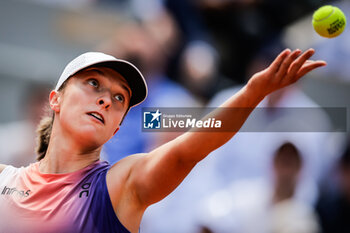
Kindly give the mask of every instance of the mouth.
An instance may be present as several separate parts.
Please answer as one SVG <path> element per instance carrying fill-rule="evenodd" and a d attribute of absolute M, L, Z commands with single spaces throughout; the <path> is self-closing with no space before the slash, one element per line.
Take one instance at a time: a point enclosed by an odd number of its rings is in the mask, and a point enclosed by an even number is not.
<path fill-rule="evenodd" d="M 97 112 L 91 112 L 87 113 L 87 114 L 93 117 L 99 121 L 103 124 L 104 124 L 104 119 L 103 115 Z"/>

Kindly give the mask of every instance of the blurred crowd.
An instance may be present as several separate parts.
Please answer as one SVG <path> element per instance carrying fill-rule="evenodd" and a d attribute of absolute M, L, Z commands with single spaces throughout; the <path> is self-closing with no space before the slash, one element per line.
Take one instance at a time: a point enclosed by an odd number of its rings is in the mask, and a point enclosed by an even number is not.
<path fill-rule="evenodd" d="M 346 132 L 333 132 L 333 122 L 317 103 L 302 91 L 298 84 L 269 95 L 259 104 L 259 108 L 271 109 L 258 119 L 251 119 L 264 128 L 259 132 L 239 132 L 226 144 L 201 161 L 177 189 L 162 201 L 152 206 L 146 211 L 141 227 L 141 233 L 287 233 L 350 232 L 350 153 L 350 139 Z M 178 132 L 147 133 L 142 131 L 142 107 L 217 107 L 241 88 L 253 74 L 265 68 L 279 52 L 290 45 L 282 39 L 285 28 L 298 20 L 309 15 L 320 6 L 333 1 L 295 0 L 286 1 L 268 0 L 124 0 L 81 0 L 74 3 L 76 10 L 81 6 L 108 6 L 125 9 L 131 14 L 113 31 L 113 35 L 98 42 L 88 50 L 101 51 L 132 62 L 139 68 L 146 78 L 149 88 L 149 95 L 145 102 L 133 108 L 126 117 L 119 131 L 103 148 L 102 157 L 112 164 L 131 154 L 146 152 L 178 136 Z M 50 85 L 35 82 L 26 87 L 21 106 L 23 120 L 0 125 L 0 162 L 22 167 L 35 160 L 35 128 L 42 115 L 50 113 L 46 110 Z M 335 73 L 339 67 L 350 68 L 343 64 L 350 59 L 349 44 L 344 42 L 350 35 L 348 30 L 336 40 L 331 41 L 333 47 L 316 43 L 318 57 L 332 64 L 322 76 L 336 76 L 349 81 L 348 72 Z M 315 124 L 322 126 L 322 132 L 309 131 L 300 115 L 283 115 L 279 108 L 317 108 L 317 118 L 313 119 Z M 273 132 L 272 128 L 291 124 L 291 122 L 306 130 L 302 132 Z M 350 5 L 347 1 L 335 1 L 343 10 L 350 15 Z M 70 5 L 72 1 L 55 1 L 35 0 L 40 3 Z M 328 50 L 341 46 L 341 61 Z"/>

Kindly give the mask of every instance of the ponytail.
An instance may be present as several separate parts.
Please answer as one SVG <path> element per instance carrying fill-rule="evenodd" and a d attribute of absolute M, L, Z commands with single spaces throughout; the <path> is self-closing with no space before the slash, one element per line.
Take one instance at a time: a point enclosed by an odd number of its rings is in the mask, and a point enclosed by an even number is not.
<path fill-rule="evenodd" d="M 53 125 L 54 119 L 54 112 L 50 113 L 52 114 L 47 114 L 51 111 L 48 107 L 46 110 L 46 115 L 42 118 L 38 126 L 36 131 L 37 135 L 36 141 L 37 145 L 35 150 L 37 154 L 37 158 L 35 158 L 39 161 L 44 158 L 47 152 L 48 147 L 50 140 Z M 66 80 L 61 86 L 58 91 L 64 92 L 66 86 L 69 80 Z"/>
<path fill-rule="evenodd" d="M 37 128 L 37 145 L 36 149 L 37 157 L 36 159 L 39 161 L 45 157 L 48 147 L 51 135 L 54 118 L 54 115 L 50 115 L 52 116 L 45 116 L 40 122 Z"/>

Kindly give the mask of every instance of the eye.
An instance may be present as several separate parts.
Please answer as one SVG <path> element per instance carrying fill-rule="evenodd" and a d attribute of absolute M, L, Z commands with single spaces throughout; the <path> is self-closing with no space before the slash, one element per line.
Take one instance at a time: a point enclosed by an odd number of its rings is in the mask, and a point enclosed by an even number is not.
<path fill-rule="evenodd" d="M 89 79 L 88 82 L 91 86 L 95 87 L 99 87 L 99 84 L 97 80 L 95 79 Z"/>
<path fill-rule="evenodd" d="M 119 94 L 116 94 L 114 97 L 117 101 L 122 102 L 124 102 L 124 98 L 125 99 L 123 95 Z"/>

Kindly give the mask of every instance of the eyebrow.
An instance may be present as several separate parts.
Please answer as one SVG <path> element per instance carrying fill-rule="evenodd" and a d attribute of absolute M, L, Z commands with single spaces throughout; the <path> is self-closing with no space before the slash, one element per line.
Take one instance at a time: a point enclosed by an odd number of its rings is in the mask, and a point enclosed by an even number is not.
<path fill-rule="evenodd" d="M 120 83 L 122 88 L 126 90 L 128 92 L 129 96 L 130 100 L 132 96 L 132 94 L 130 88 L 128 88 L 124 83 L 123 84 L 124 80 L 120 79 L 122 82 Z M 105 73 L 102 71 L 98 69 L 92 68 L 87 70 L 86 71 L 86 72 L 93 71 L 91 72 L 95 72 L 102 76 L 105 76 L 106 77 Z"/>
<path fill-rule="evenodd" d="M 103 76 L 106 76 L 104 72 L 100 70 L 92 68 L 92 69 L 87 70 L 87 72 L 92 71 L 97 73 Z"/>
<path fill-rule="evenodd" d="M 132 94 L 130 89 L 125 85 L 122 83 L 121 84 L 122 88 L 126 90 L 129 95 L 130 101 L 131 99 Z"/>

